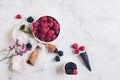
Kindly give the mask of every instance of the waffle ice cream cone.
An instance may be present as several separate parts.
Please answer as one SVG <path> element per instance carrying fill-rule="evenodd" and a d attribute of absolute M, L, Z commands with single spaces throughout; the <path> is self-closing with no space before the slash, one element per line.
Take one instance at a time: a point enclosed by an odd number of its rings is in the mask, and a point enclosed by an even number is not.
<path fill-rule="evenodd" d="M 56 48 L 56 46 L 52 44 L 51 44 L 45 44 L 45 47 L 49 50 L 47 51 L 54 52 Z"/>
<path fill-rule="evenodd" d="M 36 58 L 37 59 L 39 48 L 39 47 L 38 45 L 29 57 L 27 61 L 27 63 L 32 65 L 32 67 L 35 63 Z"/>

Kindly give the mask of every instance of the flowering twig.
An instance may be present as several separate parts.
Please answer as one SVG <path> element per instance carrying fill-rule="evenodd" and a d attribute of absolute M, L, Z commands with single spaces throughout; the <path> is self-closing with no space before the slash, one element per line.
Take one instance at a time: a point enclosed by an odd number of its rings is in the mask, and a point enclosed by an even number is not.
<path fill-rule="evenodd" d="M 2 59 L 1 58 L 0 62 L 6 59 L 9 59 L 13 57 L 13 56 L 20 55 L 21 56 L 25 53 L 31 49 L 32 48 L 28 49 L 23 42 L 23 44 L 20 44 L 18 39 L 16 39 L 16 41 L 14 45 L 13 46 L 9 46 L 9 50 L 5 49 L 0 52 L 4 51 L 8 51 L 7 55 Z M 15 54 L 11 54 L 9 57 L 10 52 L 13 51 L 14 49 L 14 53 L 17 53 Z"/>

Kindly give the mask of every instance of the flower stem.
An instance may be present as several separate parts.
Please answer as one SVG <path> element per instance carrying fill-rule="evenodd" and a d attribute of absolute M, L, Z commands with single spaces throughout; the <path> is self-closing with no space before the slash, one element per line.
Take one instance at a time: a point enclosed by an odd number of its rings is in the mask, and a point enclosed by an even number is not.
<path fill-rule="evenodd" d="M 10 57 L 10 59 L 14 56 L 16 56 L 16 54 L 13 55 L 4 57 L 4 58 L 0 60 L 0 62 L 1 62 L 6 59 L 9 59 Z"/>

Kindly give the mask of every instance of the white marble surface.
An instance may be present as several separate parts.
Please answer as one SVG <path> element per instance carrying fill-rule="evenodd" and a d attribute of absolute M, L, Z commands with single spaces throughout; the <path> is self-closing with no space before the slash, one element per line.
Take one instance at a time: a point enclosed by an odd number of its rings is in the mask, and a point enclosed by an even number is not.
<path fill-rule="evenodd" d="M 120 0 L 0 0 L 0 50 L 7 47 L 9 43 L 10 35 L 11 30 L 18 25 L 24 22 L 27 17 L 31 15 L 32 16 L 37 19 L 39 17 L 43 15 L 50 15 L 54 17 L 60 22 L 61 28 L 61 32 L 58 38 L 58 39 L 51 43 L 57 44 L 58 48 L 64 51 L 64 55 L 61 59 L 61 62 L 59 63 L 54 62 L 53 59 L 56 56 L 52 54 L 48 54 L 49 61 L 50 65 L 48 66 L 48 70 L 47 70 L 43 72 L 37 71 L 32 73 L 26 74 L 14 73 L 13 76 L 12 80 L 120 80 L 120 52 L 119 54 L 120 46 Z M 78 42 L 80 46 L 81 45 L 85 45 L 86 46 L 90 61 L 91 62 L 92 72 L 89 72 L 80 61 L 80 59 L 74 55 L 72 54 L 70 46 L 73 42 Z M 69 61 L 73 61 L 77 63 L 79 72 L 77 76 L 69 76 L 65 74 L 60 69 L 62 65 Z M 0 80 L 7 80 L 10 75 L 10 74 L 8 70 L 8 65 L 2 62 L 1 64 L 0 62 Z M 23 16 L 21 20 L 17 20 L 13 17 L 17 14 L 19 13 Z"/>

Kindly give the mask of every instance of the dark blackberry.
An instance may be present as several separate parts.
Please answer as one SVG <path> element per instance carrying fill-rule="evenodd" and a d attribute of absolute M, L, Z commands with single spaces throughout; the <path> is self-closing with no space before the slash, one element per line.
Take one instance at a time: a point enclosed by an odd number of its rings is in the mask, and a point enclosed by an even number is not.
<path fill-rule="evenodd" d="M 59 62 L 60 61 L 60 57 L 58 56 L 56 56 L 55 59 L 55 61 Z"/>
<path fill-rule="evenodd" d="M 73 70 L 71 69 L 67 69 L 65 70 L 66 74 L 72 74 L 73 72 Z"/>
<path fill-rule="evenodd" d="M 31 49 L 32 47 L 31 43 L 27 43 L 26 46 L 26 48 Z"/>
<path fill-rule="evenodd" d="M 58 54 L 59 56 L 63 56 L 63 51 L 59 51 Z"/>
<path fill-rule="evenodd" d="M 27 18 L 27 22 L 32 23 L 34 20 L 31 16 Z"/>
<path fill-rule="evenodd" d="M 77 69 L 77 67 L 75 63 L 71 63 L 70 66 L 71 69 Z"/>

